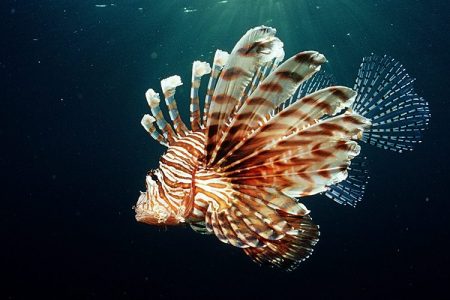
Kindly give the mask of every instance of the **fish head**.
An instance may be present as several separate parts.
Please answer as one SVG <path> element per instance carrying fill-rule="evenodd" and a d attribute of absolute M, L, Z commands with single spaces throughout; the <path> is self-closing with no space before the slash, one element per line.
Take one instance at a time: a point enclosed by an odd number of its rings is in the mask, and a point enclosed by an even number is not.
<path fill-rule="evenodd" d="M 134 208 L 136 214 L 135 217 L 138 222 L 154 225 L 176 225 L 184 221 L 184 211 L 183 207 L 174 207 L 165 199 L 161 195 L 160 190 L 162 184 L 158 178 L 163 175 L 157 170 L 155 171 L 150 171 L 146 177 L 146 182 L 147 190 L 141 193 Z"/>

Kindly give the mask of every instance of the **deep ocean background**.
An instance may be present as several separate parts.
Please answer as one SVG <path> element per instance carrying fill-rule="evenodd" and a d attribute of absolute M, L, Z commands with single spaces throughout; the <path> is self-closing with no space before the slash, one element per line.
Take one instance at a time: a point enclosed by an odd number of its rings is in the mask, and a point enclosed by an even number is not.
<path fill-rule="evenodd" d="M 243 299 L 306 299 L 442 299 L 448 297 L 450 259 L 449 236 L 449 57 L 449 2 L 440 0 L 309 0 L 223 1 L 213 0 L 169 1 L 121 1 L 5 0 L 0 3 L 0 138 L 1 142 L 0 263 L 1 280 L 0 299 L 194 299 Z M 275 27 L 284 43 L 287 57 L 301 50 L 315 49 L 325 54 L 329 61 L 327 68 L 341 84 L 352 86 L 361 58 L 371 53 L 388 54 L 401 61 L 416 81 L 416 91 L 430 102 L 432 120 L 423 142 L 411 153 L 398 154 L 367 147 L 363 148 L 371 166 L 371 178 L 364 201 L 355 208 L 340 206 L 324 197 L 305 200 L 316 223 L 321 225 L 321 238 L 313 255 L 293 273 L 257 266 L 239 250 L 221 243 L 213 236 L 200 236 L 187 227 L 158 228 L 135 223 L 132 207 L 144 185 L 146 170 L 155 168 L 164 148 L 148 137 L 139 123 L 143 114 L 149 112 L 143 93 L 150 87 L 158 89 L 160 80 L 175 73 L 181 76 L 186 84 L 176 92 L 182 118 L 187 119 L 191 64 L 196 59 L 211 61 L 217 48 L 229 51 L 247 29 L 262 24 Z"/>

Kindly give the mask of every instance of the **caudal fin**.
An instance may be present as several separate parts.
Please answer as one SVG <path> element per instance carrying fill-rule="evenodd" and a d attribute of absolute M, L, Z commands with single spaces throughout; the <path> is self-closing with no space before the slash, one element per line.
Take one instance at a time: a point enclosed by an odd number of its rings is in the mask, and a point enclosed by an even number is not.
<path fill-rule="evenodd" d="M 359 70 L 354 89 L 358 94 L 351 108 L 357 113 L 371 120 L 372 126 L 364 132 L 362 140 L 367 143 L 382 148 L 400 152 L 413 149 L 416 144 L 421 142 L 422 134 L 426 128 L 430 119 L 430 114 L 428 102 L 414 91 L 413 84 L 414 80 L 406 71 L 400 62 L 387 56 L 380 57 L 375 55 L 364 57 Z"/>

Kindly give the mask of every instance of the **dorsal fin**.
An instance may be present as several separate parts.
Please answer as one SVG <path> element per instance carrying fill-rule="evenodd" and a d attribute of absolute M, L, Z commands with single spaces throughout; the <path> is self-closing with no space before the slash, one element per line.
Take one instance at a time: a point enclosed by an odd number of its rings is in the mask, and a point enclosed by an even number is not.
<path fill-rule="evenodd" d="M 207 92 L 205 98 L 204 103 L 203 120 L 202 124 L 205 129 L 205 127 L 207 122 L 207 118 L 212 97 L 214 93 L 215 87 L 217 83 L 218 78 L 221 72 L 229 57 L 229 53 L 218 49 L 216 50 L 213 62 L 213 66 L 211 72 L 210 78 L 208 82 Z"/>
<path fill-rule="evenodd" d="M 144 128 L 152 137 L 153 138 L 161 144 L 165 146 L 168 146 L 167 141 L 167 139 L 159 133 L 156 129 L 153 123 L 157 120 L 156 119 L 148 114 L 144 115 L 141 121 L 141 124 Z"/>
<path fill-rule="evenodd" d="M 173 123 L 175 131 L 179 137 L 185 136 L 189 131 L 186 126 L 181 119 L 174 96 L 175 95 L 176 87 L 182 85 L 181 78 L 177 75 L 175 75 L 161 80 L 161 87 L 165 97 L 165 101 L 168 108 L 170 117 Z"/>
<path fill-rule="evenodd" d="M 165 140 L 165 146 L 167 146 L 171 143 L 175 141 L 176 134 L 171 125 L 165 119 L 162 111 L 160 107 L 160 98 L 159 93 L 157 93 L 152 89 L 148 89 L 145 94 L 146 99 L 156 123 L 162 134 Z"/>
<path fill-rule="evenodd" d="M 200 111 L 199 98 L 198 93 L 201 81 L 202 76 L 211 72 L 211 68 L 209 64 L 205 62 L 198 61 L 194 61 L 192 71 L 191 95 L 190 96 L 191 100 L 190 109 L 190 118 L 191 128 L 194 132 L 200 130 L 201 126 L 201 120 Z"/>

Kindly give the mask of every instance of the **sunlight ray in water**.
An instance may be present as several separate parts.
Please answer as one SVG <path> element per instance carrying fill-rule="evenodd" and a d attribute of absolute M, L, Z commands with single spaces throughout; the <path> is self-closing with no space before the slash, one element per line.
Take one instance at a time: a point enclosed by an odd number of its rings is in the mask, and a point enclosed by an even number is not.
<path fill-rule="evenodd" d="M 177 8 L 181 13 L 181 17 L 189 30 L 196 33 L 194 40 L 187 41 L 199 49 L 206 49 L 216 47 L 223 45 L 229 45 L 238 33 L 235 28 L 246 28 L 261 24 L 268 26 L 276 27 L 284 41 L 292 45 L 296 48 L 305 49 L 322 48 L 324 52 L 331 54 L 330 58 L 342 56 L 342 53 L 355 52 L 355 56 L 359 57 L 368 52 L 366 49 L 360 50 L 364 39 L 366 48 L 373 48 L 368 37 L 380 34 L 379 29 L 383 27 L 383 16 L 373 14 L 375 3 L 370 1 L 342 0 L 331 1 L 323 0 L 284 1 L 276 0 L 252 1 L 230 0 L 226 1 L 191 1 L 190 6 Z M 175 29 L 173 33 L 177 39 L 181 39 L 185 33 L 186 27 Z M 217 40 L 217 44 L 211 45 L 210 40 Z M 226 39 L 216 38 L 225 34 Z"/>

